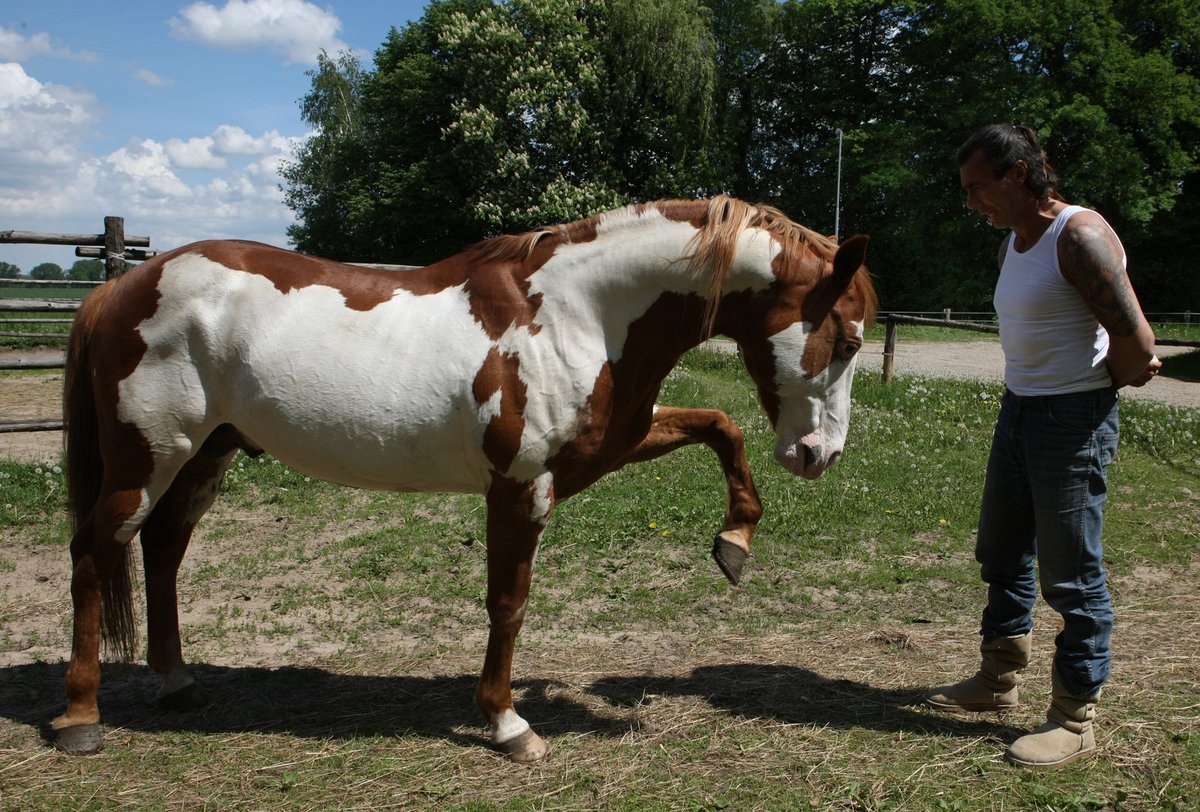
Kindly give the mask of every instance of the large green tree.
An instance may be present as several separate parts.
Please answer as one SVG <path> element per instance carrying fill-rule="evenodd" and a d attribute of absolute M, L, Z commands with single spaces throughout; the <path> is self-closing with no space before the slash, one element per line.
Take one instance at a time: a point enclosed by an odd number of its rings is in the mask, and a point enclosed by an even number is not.
<path fill-rule="evenodd" d="M 557 0 L 433 0 L 420 20 L 389 33 L 368 70 L 346 55 L 322 58 L 301 109 L 314 132 L 285 170 L 288 201 L 300 219 L 290 234 L 300 249 L 351 259 L 422 263 L 439 258 L 482 237 L 580 217 L 628 200 L 730 193 L 779 206 L 799 221 L 823 231 L 872 234 L 871 262 L 887 309 L 989 309 L 999 234 L 964 208 L 952 152 L 975 127 L 994 121 L 1026 122 L 1040 132 L 1071 200 L 1096 207 L 1117 227 L 1129 250 L 1135 284 L 1149 309 L 1171 309 L 1200 300 L 1200 277 L 1184 268 L 1179 257 L 1196 255 L 1200 209 L 1200 2 L 1196 0 L 1044 0 L 947 0 L 938 4 L 863 0 Z"/>
<path fill-rule="evenodd" d="M 104 279 L 105 275 L 105 266 L 102 261 L 93 259 L 82 259 L 76 261 L 66 272 L 67 279 L 80 280 L 99 281 Z"/>
<path fill-rule="evenodd" d="M 349 258 L 399 262 L 428 262 L 490 234 L 523 230 L 577 218 L 635 199 L 721 191 L 728 184 L 707 153 L 716 67 L 703 7 L 695 0 L 665 0 L 655 5 L 628 0 L 513 0 L 499 5 L 482 0 L 434 0 L 420 20 L 390 34 L 375 55 L 373 71 L 359 71 L 348 57 L 322 59 L 301 109 L 317 131 L 285 169 L 288 202 L 300 218 L 289 234 L 300 249 Z M 358 117 L 340 112 L 343 104 L 352 105 Z"/>
<path fill-rule="evenodd" d="M 62 268 L 58 264 L 50 262 L 44 262 L 33 267 L 30 272 L 31 278 L 38 280 L 60 280 L 64 278 L 64 273 Z"/>

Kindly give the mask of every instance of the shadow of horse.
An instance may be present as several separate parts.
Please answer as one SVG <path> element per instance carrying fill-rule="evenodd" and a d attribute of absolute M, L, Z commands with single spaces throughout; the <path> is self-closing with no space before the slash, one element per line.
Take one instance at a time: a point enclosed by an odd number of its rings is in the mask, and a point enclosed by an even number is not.
<path fill-rule="evenodd" d="M 476 674 L 421 676 L 347 674 L 316 667 L 256 667 L 195 664 L 191 670 L 210 701 L 203 708 L 166 712 L 153 701 L 159 679 L 144 666 L 105 664 L 99 699 L 107 727 L 150 733 L 173 731 L 225 734 L 260 731 L 317 739 L 413 735 L 441 739 L 469 747 L 488 746 L 488 730 L 474 708 Z M 518 680 L 513 686 L 520 694 L 519 705 L 542 735 L 596 734 L 618 738 L 638 729 L 637 718 L 650 695 L 699 698 L 712 707 L 743 718 L 774 719 L 782 723 L 1015 739 L 1022 731 L 981 718 L 951 717 L 915 710 L 915 693 L 880 689 L 864 683 L 828 679 L 804 668 L 746 663 L 700 667 L 685 676 L 634 675 L 605 678 L 583 687 L 551 679 Z M 0 716 L 47 733 L 46 724 L 66 704 L 61 691 L 67 663 L 39 663 L 0 668 Z M 573 700 L 568 694 L 581 688 L 602 703 Z"/>
<path fill-rule="evenodd" d="M 924 707 L 920 690 L 888 690 L 848 679 L 831 679 L 804 668 L 788 665 L 752 663 L 737 663 L 699 667 L 685 677 L 617 677 L 598 680 L 588 689 L 617 707 L 636 708 L 654 696 L 699 698 L 716 708 L 741 718 L 774 720 L 782 724 L 840 728 L 863 728 L 881 731 L 996 738 L 1010 741 L 1027 731 L 1001 723 L 999 715 L 956 715 L 936 713 Z"/>

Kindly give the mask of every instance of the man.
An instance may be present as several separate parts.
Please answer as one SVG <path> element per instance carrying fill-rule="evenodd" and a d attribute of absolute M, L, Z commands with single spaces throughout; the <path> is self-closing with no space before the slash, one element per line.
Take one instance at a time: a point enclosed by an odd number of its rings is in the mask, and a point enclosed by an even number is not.
<path fill-rule="evenodd" d="M 1052 700 L 1045 724 L 1011 744 L 1007 759 L 1027 767 L 1054 767 L 1095 752 L 1094 707 L 1109 673 L 1112 609 L 1102 562 L 1101 527 L 1107 468 L 1116 451 L 1118 428 L 1117 390 L 1125 385 L 1142 386 L 1162 367 L 1152 352 L 1155 340 L 1130 284 L 1123 247 L 1114 231 L 1097 212 L 1067 204 L 1055 189 L 1057 180 L 1032 129 L 997 123 L 978 130 L 955 153 L 969 208 L 982 214 L 995 228 L 1012 230 L 999 247 L 1000 274 L 994 296 L 1005 360 L 1005 393 L 995 429 L 983 495 L 976 550 L 988 596 L 982 619 L 981 667 L 973 677 L 929 692 L 927 704 L 948 711 L 999 711 L 1016 706 L 1018 673 L 1028 664 L 1031 651 L 1032 611 L 1039 581 L 1045 600 L 1062 616 L 1063 628 L 1056 638 L 1052 675 Z"/>

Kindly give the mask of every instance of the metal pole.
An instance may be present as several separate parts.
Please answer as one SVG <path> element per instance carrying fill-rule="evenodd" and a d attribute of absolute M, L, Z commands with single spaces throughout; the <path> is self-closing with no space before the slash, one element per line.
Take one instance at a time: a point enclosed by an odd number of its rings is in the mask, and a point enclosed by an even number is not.
<path fill-rule="evenodd" d="M 842 148 L 843 132 L 841 128 L 837 128 L 835 131 L 838 138 L 837 174 L 835 200 L 835 222 L 834 233 L 835 237 L 839 235 L 840 219 L 840 190 L 842 163 Z"/>

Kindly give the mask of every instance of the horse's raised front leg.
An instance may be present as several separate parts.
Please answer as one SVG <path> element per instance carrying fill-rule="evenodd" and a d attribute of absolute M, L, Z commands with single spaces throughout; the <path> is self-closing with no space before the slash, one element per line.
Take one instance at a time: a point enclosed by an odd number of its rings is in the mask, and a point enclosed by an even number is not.
<path fill-rule="evenodd" d="M 541 759 L 547 752 L 546 744 L 516 712 L 512 702 L 511 673 L 515 641 L 523 623 L 530 586 L 532 569 L 537 547 L 554 505 L 551 475 L 546 474 L 531 483 L 518 483 L 497 474 L 487 493 L 487 563 L 488 573 L 487 604 L 490 626 L 486 656 L 476 695 L 477 706 L 490 725 L 492 745 L 517 762 L 532 762 Z"/>
<path fill-rule="evenodd" d="M 156 698 L 162 707 L 172 710 L 202 707 L 207 699 L 196 685 L 183 660 L 178 619 L 177 574 L 196 523 L 214 502 L 222 476 L 236 451 L 223 448 L 213 454 L 206 445 L 204 450 L 185 465 L 150 515 L 141 531 L 147 606 L 148 664 L 163 679 Z"/>
<path fill-rule="evenodd" d="M 728 415 L 720 410 L 656 407 L 650 431 L 644 440 L 623 459 L 621 464 L 651 460 L 687 445 L 703 442 L 718 455 L 726 478 L 728 497 L 723 529 L 714 539 L 713 556 L 728 580 L 735 585 L 739 583 L 745 561 L 750 551 L 752 537 L 763 511 L 745 454 L 743 432 Z"/>

